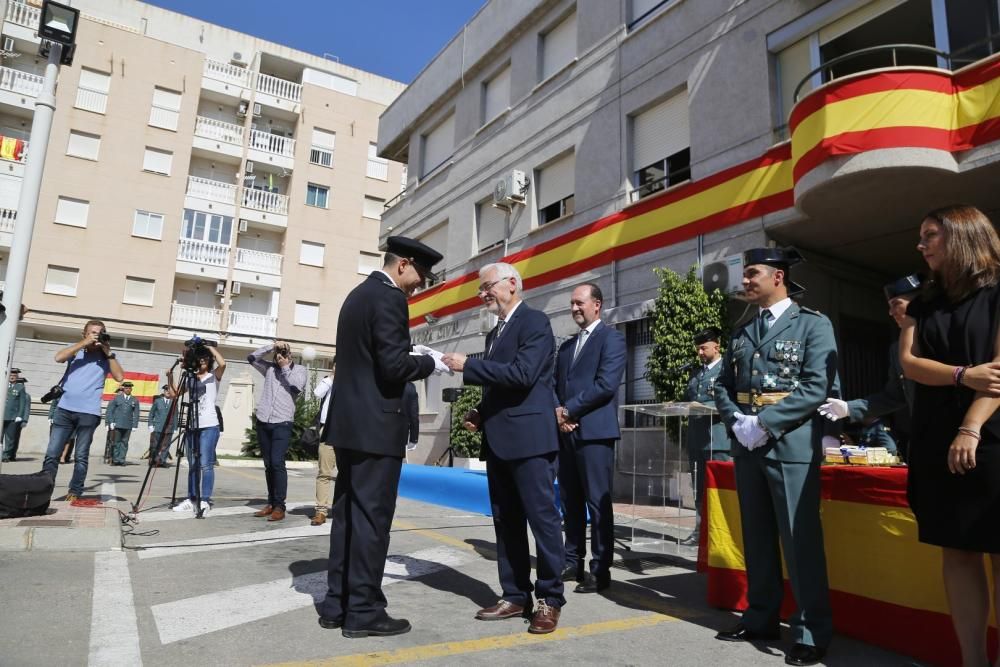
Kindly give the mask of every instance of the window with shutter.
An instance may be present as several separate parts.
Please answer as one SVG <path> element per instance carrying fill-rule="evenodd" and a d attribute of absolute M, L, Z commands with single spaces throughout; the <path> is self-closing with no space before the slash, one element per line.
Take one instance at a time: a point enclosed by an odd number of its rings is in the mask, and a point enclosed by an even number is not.
<path fill-rule="evenodd" d="M 143 161 L 143 170 L 154 173 L 168 176 L 171 172 L 173 152 L 147 147 L 146 146 Z"/>
<path fill-rule="evenodd" d="M 52 294 L 71 296 L 76 296 L 78 286 L 79 274 L 79 268 L 48 265 L 45 278 L 44 292 Z"/>
<path fill-rule="evenodd" d="M 58 196 L 55 218 L 55 223 L 80 227 L 87 227 L 87 221 L 89 213 L 89 201 L 85 200 L 61 196 Z"/>
<path fill-rule="evenodd" d="M 335 133 L 317 128 L 313 128 L 312 135 L 312 140 L 310 152 L 310 162 L 325 167 L 332 167 L 333 155 L 336 137 Z"/>
<path fill-rule="evenodd" d="M 453 112 L 436 127 L 422 137 L 423 153 L 421 176 L 426 176 L 447 160 L 453 154 L 455 127 Z"/>
<path fill-rule="evenodd" d="M 376 219 L 381 219 L 381 215 L 385 204 L 385 200 L 380 198 L 365 196 L 364 201 L 363 216 L 367 218 Z"/>
<path fill-rule="evenodd" d="M 125 281 L 125 290 L 123 299 L 123 303 L 137 305 L 152 306 L 154 301 L 155 281 L 151 279 L 139 278 L 130 276 L 126 276 Z"/>
<path fill-rule="evenodd" d="M 538 170 L 537 183 L 537 199 L 540 225 L 565 216 L 571 215 L 574 211 L 575 157 L 575 153 L 571 153 Z"/>
<path fill-rule="evenodd" d="M 542 45 L 541 68 L 541 81 L 546 80 L 560 71 L 576 58 L 577 38 L 577 28 L 576 13 L 574 12 L 549 31 L 541 36 Z"/>
<path fill-rule="evenodd" d="M 505 211 L 492 205 L 492 197 L 481 202 L 476 205 L 476 240 L 478 252 L 482 252 L 503 242 L 507 233 L 507 220 Z"/>
<path fill-rule="evenodd" d="M 686 180 L 690 179 L 690 135 L 687 91 L 683 91 L 634 116 L 632 124 L 632 153 L 634 185 L 639 199 Z"/>
<path fill-rule="evenodd" d="M 300 301 L 295 301 L 294 324 L 297 326 L 318 327 L 319 323 L 319 304 L 310 302 Z"/>
<path fill-rule="evenodd" d="M 177 131 L 179 113 L 181 106 L 181 93 L 157 86 L 154 87 L 151 110 L 149 121 L 150 126 Z"/>
<path fill-rule="evenodd" d="M 322 267 L 324 264 L 325 248 L 325 244 L 306 241 L 302 241 L 300 248 L 300 263 L 313 266 Z"/>
<path fill-rule="evenodd" d="M 67 147 L 67 155 L 93 160 L 97 160 L 99 152 L 101 139 L 100 135 L 87 133 L 75 130 L 71 130 Z"/>
<path fill-rule="evenodd" d="M 483 97 L 483 111 L 482 124 L 486 124 L 508 109 L 510 105 L 510 66 L 508 65 L 484 84 Z"/>

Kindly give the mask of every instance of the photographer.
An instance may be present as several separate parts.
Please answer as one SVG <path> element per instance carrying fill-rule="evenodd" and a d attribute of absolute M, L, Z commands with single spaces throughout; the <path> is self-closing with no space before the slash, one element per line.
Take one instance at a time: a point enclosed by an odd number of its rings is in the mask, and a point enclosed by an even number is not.
<path fill-rule="evenodd" d="M 55 362 L 68 364 L 63 381 L 43 397 L 43 402 L 59 397 L 60 401 L 55 413 L 42 469 L 55 480 L 57 475 L 59 458 L 65 444 L 75 433 L 76 445 L 74 468 L 66 499 L 73 502 L 82 494 L 88 468 L 90 448 L 94 431 L 101 420 L 101 402 L 106 374 L 121 382 L 125 374 L 110 347 L 110 338 L 102 321 L 90 320 L 83 328 L 83 340 L 56 353 Z"/>
<path fill-rule="evenodd" d="M 256 517 L 267 517 L 269 522 L 284 520 L 287 489 L 287 474 L 285 458 L 290 443 L 295 412 L 295 400 L 305 387 L 307 379 L 306 367 L 292 363 L 290 346 L 281 340 L 257 349 L 247 357 L 248 362 L 264 376 L 264 383 L 256 411 L 256 428 L 265 470 L 268 498 L 267 506 L 255 513 Z M 271 352 L 275 354 L 273 362 L 264 361 L 263 357 Z"/>
<path fill-rule="evenodd" d="M 187 349 L 180 359 L 184 369 L 198 380 L 192 387 L 190 399 L 195 403 L 194 411 L 197 421 L 189 420 L 187 424 L 187 440 L 185 444 L 189 470 L 188 475 L 188 497 L 172 509 L 177 512 L 192 511 L 204 513 L 212 508 L 211 497 L 214 485 L 214 467 L 216 447 L 220 436 L 220 428 L 215 406 L 218 394 L 218 385 L 224 374 L 226 363 L 214 344 L 195 337 L 185 343 Z M 166 373 L 170 390 L 182 396 L 189 389 L 185 386 L 179 387 L 174 383 L 173 368 Z M 195 447 L 200 461 L 196 466 Z M 200 506 L 196 508 L 195 501 L 200 498 Z"/>

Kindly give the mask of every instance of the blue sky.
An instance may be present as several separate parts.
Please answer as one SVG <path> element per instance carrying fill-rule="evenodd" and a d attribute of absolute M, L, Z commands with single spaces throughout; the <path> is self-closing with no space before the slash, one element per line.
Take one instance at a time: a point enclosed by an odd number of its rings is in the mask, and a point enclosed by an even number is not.
<path fill-rule="evenodd" d="M 283 0 L 279 3 L 260 0 L 144 0 L 148 3 L 314 54 L 328 53 L 337 56 L 341 63 L 409 84 L 419 72 L 463 26 L 487 0 Z"/>

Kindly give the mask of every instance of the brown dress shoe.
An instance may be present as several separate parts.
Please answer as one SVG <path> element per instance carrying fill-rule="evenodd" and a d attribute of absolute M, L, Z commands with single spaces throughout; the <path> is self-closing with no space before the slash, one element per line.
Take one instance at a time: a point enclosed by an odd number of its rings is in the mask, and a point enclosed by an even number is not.
<path fill-rule="evenodd" d="M 545 601 L 540 599 L 537 604 L 537 608 L 532 617 L 528 630 L 529 633 L 536 634 L 545 634 L 553 632 L 557 626 L 560 614 L 560 608 L 549 606 Z"/>
<path fill-rule="evenodd" d="M 316 512 L 314 516 L 311 521 L 311 526 L 317 526 L 322 525 L 326 522 L 327 518 L 327 514 L 323 512 Z"/>
<path fill-rule="evenodd" d="M 272 511 L 268 517 L 267 521 L 271 522 L 282 521 L 285 517 L 285 510 L 282 508 L 277 508 Z"/>
<path fill-rule="evenodd" d="M 265 507 L 258 511 L 253 514 L 253 516 L 258 517 L 267 517 L 271 515 L 274 509 L 271 505 L 266 505 Z"/>
<path fill-rule="evenodd" d="M 500 620 L 515 617 L 527 617 L 531 615 L 531 610 L 530 606 L 526 608 L 502 599 L 495 605 L 481 609 L 477 612 L 475 618 L 479 620 Z"/>

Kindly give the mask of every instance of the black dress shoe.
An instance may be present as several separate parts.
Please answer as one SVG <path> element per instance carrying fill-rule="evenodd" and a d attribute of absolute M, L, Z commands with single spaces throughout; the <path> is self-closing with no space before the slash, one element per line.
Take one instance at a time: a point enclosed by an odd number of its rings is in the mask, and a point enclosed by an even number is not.
<path fill-rule="evenodd" d="M 680 541 L 679 544 L 682 546 L 688 546 L 690 547 L 699 545 L 699 536 L 698 532 L 693 532 L 688 536 Z"/>
<path fill-rule="evenodd" d="M 825 654 L 825 649 L 797 643 L 792 648 L 786 655 L 785 660 L 786 664 L 799 667 L 818 664 L 823 658 Z"/>
<path fill-rule="evenodd" d="M 610 576 L 600 576 L 596 577 L 588 572 L 584 578 L 584 580 L 575 587 L 574 592 L 579 593 L 596 593 L 607 589 L 610 585 Z"/>
<path fill-rule="evenodd" d="M 357 628 L 342 628 L 342 635 L 346 638 L 363 638 L 371 636 L 392 636 L 406 633 L 411 630 L 411 626 L 408 620 L 404 619 L 396 619 L 387 616 L 384 618 L 373 622 L 365 626 Z"/>
<path fill-rule="evenodd" d="M 716 634 L 715 638 L 720 640 L 734 642 L 764 640 L 775 640 L 780 638 L 780 633 L 778 629 L 759 633 L 746 628 L 742 623 L 736 625 L 733 629 L 726 631 L 721 631 Z"/>
<path fill-rule="evenodd" d="M 326 629 L 337 629 L 342 627 L 343 623 L 343 617 L 330 618 L 330 617 L 320 616 L 318 621 L 320 626 Z"/>
<path fill-rule="evenodd" d="M 568 565 L 560 572 L 560 577 L 563 582 L 572 581 L 582 582 L 584 578 L 583 570 L 577 565 Z"/>

